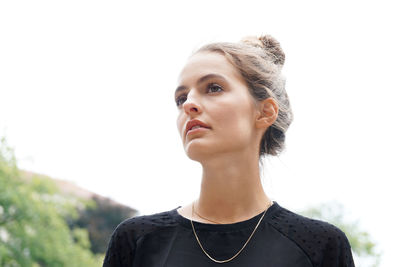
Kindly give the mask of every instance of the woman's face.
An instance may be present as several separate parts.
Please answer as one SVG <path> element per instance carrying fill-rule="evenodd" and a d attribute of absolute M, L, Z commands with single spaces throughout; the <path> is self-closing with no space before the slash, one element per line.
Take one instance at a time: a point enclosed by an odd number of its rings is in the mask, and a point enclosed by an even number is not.
<path fill-rule="evenodd" d="M 180 74 L 178 81 L 178 87 L 175 93 L 175 98 L 178 108 L 177 126 L 180 133 L 185 151 L 191 159 L 201 161 L 208 158 L 212 155 L 241 152 L 251 149 L 258 150 L 259 139 L 257 141 L 255 122 L 257 114 L 255 101 L 249 92 L 246 83 L 236 68 L 221 54 L 208 52 L 201 52 L 190 57 Z M 195 125 L 202 121 L 204 127 L 187 131 L 188 123 L 190 129 L 191 122 Z"/>

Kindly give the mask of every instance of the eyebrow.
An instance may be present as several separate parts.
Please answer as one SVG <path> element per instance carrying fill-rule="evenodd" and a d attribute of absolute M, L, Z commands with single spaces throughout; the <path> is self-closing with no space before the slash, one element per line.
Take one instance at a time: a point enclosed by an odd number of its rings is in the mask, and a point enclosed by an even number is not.
<path fill-rule="evenodd" d="M 208 74 L 204 76 L 203 76 L 197 80 L 196 85 L 198 85 L 209 79 L 216 79 L 214 78 L 220 79 L 224 81 L 226 81 L 226 80 L 222 75 L 216 74 L 210 73 L 212 74 Z M 175 97 L 177 93 L 183 90 L 187 89 L 187 87 L 182 85 L 183 86 L 178 86 L 176 90 L 175 91 Z"/>

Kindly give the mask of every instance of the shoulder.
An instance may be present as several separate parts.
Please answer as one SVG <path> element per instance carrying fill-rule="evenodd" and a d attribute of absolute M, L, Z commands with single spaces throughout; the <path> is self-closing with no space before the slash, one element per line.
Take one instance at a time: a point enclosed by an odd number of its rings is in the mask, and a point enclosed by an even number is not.
<path fill-rule="evenodd" d="M 124 234 L 128 234 L 135 238 L 142 236 L 162 228 L 175 226 L 176 224 L 175 220 L 174 220 L 172 215 L 174 210 L 165 211 L 149 215 L 136 216 L 125 220 L 120 223 L 116 228 L 113 235 Z"/>
<path fill-rule="evenodd" d="M 271 218 L 270 223 L 273 227 L 295 243 L 305 252 L 312 262 L 314 266 L 354 266 L 349 242 L 344 232 L 337 227 L 327 222 L 322 221 L 309 218 L 298 214 L 279 206 L 277 210 Z"/>
<path fill-rule="evenodd" d="M 172 227 L 176 224 L 172 215 L 174 210 L 167 211 L 148 215 L 136 216 L 125 220 L 117 226 L 111 236 L 108 246 L 106 254 L 104 259 L 103 266 L 131 266 L 136 248 L 136 244 L 139 238 L 145 235 L 164 228 Z"/>

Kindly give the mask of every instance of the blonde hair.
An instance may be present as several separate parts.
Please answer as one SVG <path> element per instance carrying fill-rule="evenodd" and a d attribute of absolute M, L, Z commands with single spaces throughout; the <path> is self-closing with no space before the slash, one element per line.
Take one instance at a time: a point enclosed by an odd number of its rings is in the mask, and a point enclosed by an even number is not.
<path fill-rule="evenodd" d="M 283 66 L 285 61 L 285 55 L 278 41 L 269 35 L 265 35 L 260 37 L 249 37 L 245 38 L 238 43 L 213 43 L 205 45 L 195 52 L 216 52 L 224 55 L 233 66 L 237 68 L 247 83 L 249 91 L 255 100 L 260 101 L 271 97 L 277 102 L 279 109 L 277 120 L 265 131 L 260 143 L 259 156 L 270 155 L 276 155 L 284 149 L 285 133 L 293 120 L 293 116 L 288 96 L 285 89 L 285 80 L 281 72 Z"/>

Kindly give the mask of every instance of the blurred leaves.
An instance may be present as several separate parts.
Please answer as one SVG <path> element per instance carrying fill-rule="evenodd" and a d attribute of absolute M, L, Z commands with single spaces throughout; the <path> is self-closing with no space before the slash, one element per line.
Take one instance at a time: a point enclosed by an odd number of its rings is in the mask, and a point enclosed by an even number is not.
<path fill-rule="evenodd" d="M 59 194 L 56 185 L 49 179 L 38 176 L 29 181 L 23 180 L 17 167 L 13 151 L 7 144 L 5 138 L 2 137 L 0 147 L 0 266 L 100 266 L 103 258 L 101 254 L 95 255 L 90 250 L 90 244 L 87 231 L 79 228 L 69 229 L 64 216 L 78 218 L 78 212 L 75 207 L 78 200 Z"/>
<path fill-rule="evenodd" d="M 105 253 L 109 239 L 113 231 L 119 223 L 120 223 L 125 219 L 129 218 L 137 214 L 137 211 L 129 207 L 122 205 L 116 203 L 107 198 L 97 196 L 92 197 L 92 203 L 79 211 L 79 216 L 74 220 L 70 220 L 69 224 L 71 228 L 77 227 L 84 228 L 88 230 L 92 253 Z"/>

